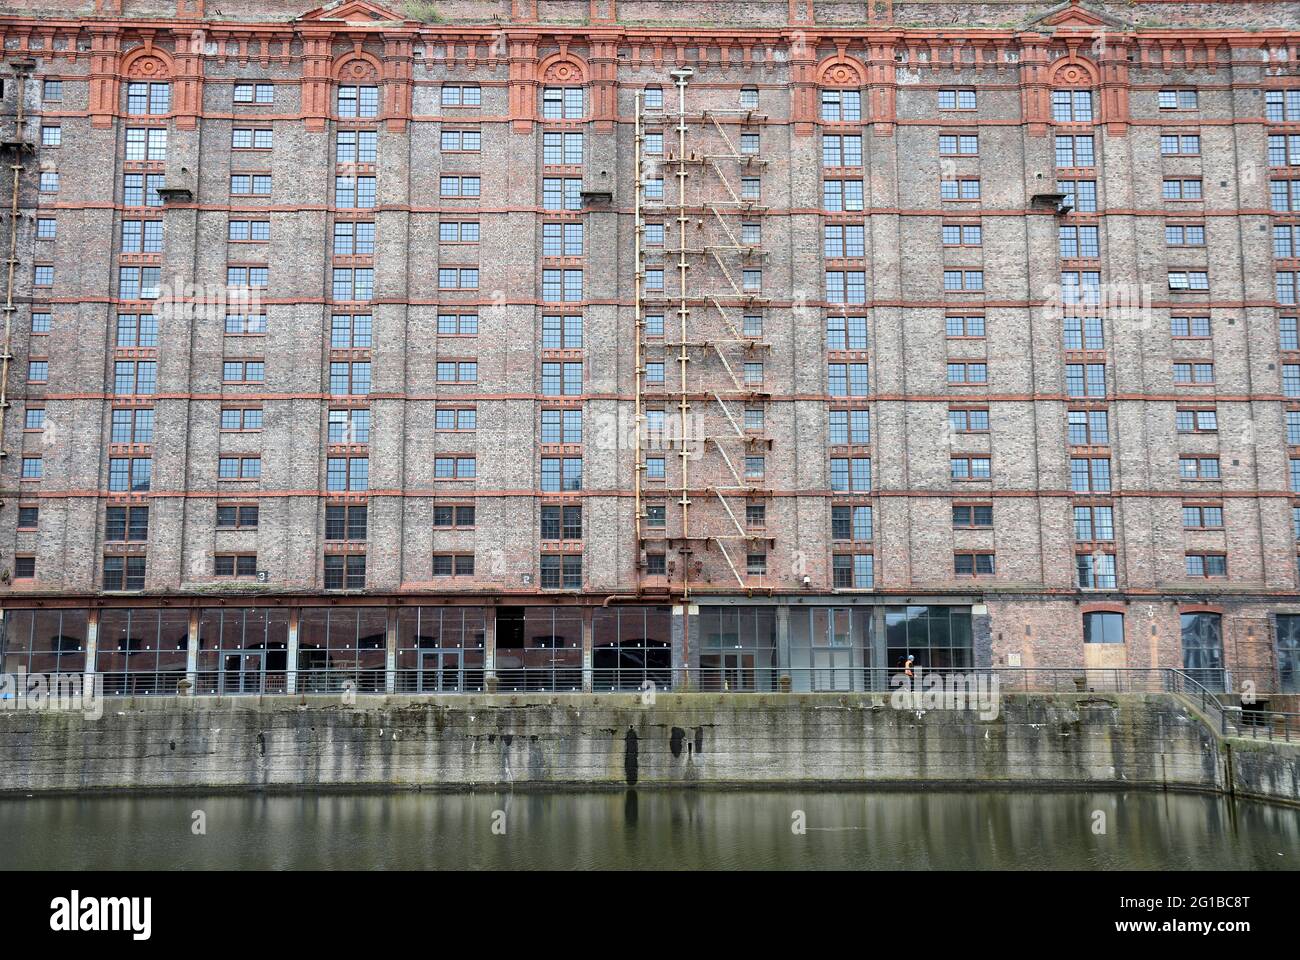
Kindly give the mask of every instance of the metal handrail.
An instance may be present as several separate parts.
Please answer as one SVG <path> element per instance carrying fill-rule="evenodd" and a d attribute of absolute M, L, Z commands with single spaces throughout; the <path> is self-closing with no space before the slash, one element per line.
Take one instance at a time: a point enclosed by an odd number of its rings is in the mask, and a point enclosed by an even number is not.
<path fill-rule="evenodd" d="M 996 677 L 998 693 L 1166 693 L 1178 695 L 1202 712 L 1221 734 L 1300 741 L 1300 714 L 1224 703 L 1222 694 L 1185 669 L 1139 668 L 914 667 L 911 681 L 899 668 L 841 664 L 800 667 L 768 665 L 718 665 L 683 667 L 642 659 L 647 653 L 638 650 L 633 661 L 614 667 L 583 667 L 579 661 L 542 666 L 508 666 L 498 663 L 494 674 L 479 663 L 459 661 L 440 667 L 362 663 L 330 667 L 246 671 L 214 669 L 186 670 L 75 672 L 78 677 L 103 679 L 102 694 L 113 697 L 284 695 L 357 693 L 377 695 L 583 693 L 697 692 L 722 694 L 891 693 L 901 688 L 925 691 L 933 676 L 944 689 L 973 691 L 979 684 L 986 693 Z M 1209 671 L 1222 677 L 1226 671 Z"/>

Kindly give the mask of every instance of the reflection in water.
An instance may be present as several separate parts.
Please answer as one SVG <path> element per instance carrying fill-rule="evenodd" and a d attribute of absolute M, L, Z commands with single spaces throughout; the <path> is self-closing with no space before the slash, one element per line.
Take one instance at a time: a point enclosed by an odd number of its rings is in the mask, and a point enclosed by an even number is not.
<path fill-rule="evenodd" d="M 1198 795 L 1148 792 L 864 792 L 792 788 L 780 790 L 645 789 L 637 791 L 418 793 L 347 795 L 44 798 L 0 800 L 0 869 L 465 869 L 547 868 L 554 869 L 1147 869 L 1300 869 L 1300 810 Z M 206 813 L 206 836 L 191 834 L 191 815 L 197 809 Z M 796 811 L 803 811 L 807 833 L 793 833 Z M 1094 833 L 1098 810 L 1105 815 L 1105 833 Z M 492 830 L 505 810 L 505 835 Z"/>

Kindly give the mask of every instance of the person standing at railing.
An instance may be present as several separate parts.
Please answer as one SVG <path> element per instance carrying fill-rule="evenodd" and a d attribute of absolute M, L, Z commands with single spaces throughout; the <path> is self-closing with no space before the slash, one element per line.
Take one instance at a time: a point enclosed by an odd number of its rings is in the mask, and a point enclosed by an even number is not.
<path fill-rule="evenodd" d="M 902 671 L 908 678 L 910 683 L 914 676 L 912 668 L 915 656 L 907 653 L 906 657 L 900 657 L 899 666 Z"/>

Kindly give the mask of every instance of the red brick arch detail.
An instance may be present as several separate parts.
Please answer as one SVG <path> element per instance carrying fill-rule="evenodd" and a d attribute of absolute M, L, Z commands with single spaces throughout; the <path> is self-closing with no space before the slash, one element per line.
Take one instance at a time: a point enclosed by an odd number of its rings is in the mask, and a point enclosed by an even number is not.
<path fill-rule="evenodd" d="M 352 51 L 339 57 L 332 68 L 332 76 L 337 82 L 344 83 L 378 82 L 382 76 L 382 65 L 378 59 L 369 53 Z"/>
<path fill-rule="evenodd" d="M 1089 60 L 1072 53 L 1053 64 L 1050 74 L 1050 85 L 1059 88 L 1081 88 L 1098 86 L 1100 79 L 1100 73 L 1097 67 Z"/>
<path fill-rule="evenodd" d="M 538 65 L 536 75 L 541 82 L 571 85 L 580 85 L 587 83 L 590 73 L 587 65 L 580 57 L 567 53 L 557 53 L 544 58 Z"/>
<path fill-rule="evenodd" d="M 120 75 L 130 80 L 159 81 L 169 81 L 174 75 L 174 62 L 169 54 L 151 45 L 147 45 L 132 50 L 122 57 L 119 69 Z"/>
<path fill-rule="evenodd" d="M 1122 615 L 1128 613 L 1128 609 L 1123 603 L 1105 602 L 1081 603 L 1080 612 L 1081 615 L 1089 613 L 1100 612 L 1105 612 L 1118 613 Z"/>
<path fill-rule="evenodd" d="M 834 56 L 822 61 L 817 70 L 817 82 L 819 86 L 837 88 L 856 88 L 866 85 L 867 72 L 866 67 L 856 59 L 849 57 Z"/>
<path fill-rule="evenodd" d="M 1179 604 L 1177 611 L 1179 615 L 1197 613 L 1210 613 L 1220 615 L 1222 618 L 1225 614 L 1225 608 L 1219 605 L 1205 604 Z"/>

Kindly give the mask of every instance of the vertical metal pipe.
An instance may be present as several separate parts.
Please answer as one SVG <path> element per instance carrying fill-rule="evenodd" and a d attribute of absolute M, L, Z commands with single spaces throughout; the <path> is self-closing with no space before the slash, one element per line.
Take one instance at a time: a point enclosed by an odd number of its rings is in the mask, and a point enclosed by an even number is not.
<path fill-rule="evenodd" d="M 677 87 L 678 100 L 677 121 L 678 146 L 677 179 L 678 264 L 680 337 L 679 352 L 679 393 L 681 485 L 682 540 L 689 552 L 689 474 L 688 461 L 689 449 L 687 444 L 689 408 L 688 397 L 688 347 L 689 313 L 687 283 L 686 181 L 687 177 L 685 92 L 687 81 L 694 71 L 689 68 L 679 68 L 671 73 Z M 682 595 L 684 603 L 690 599 L 690 573 L 687 558 L 682 559 Z"/>
<path fill-rule="evenodd" d="M 634 226 L 635 248 L 634 256 L 635 348 L 634 372 L 635 376 L 634 426 L 635 434 L 634 496 L 635 510 L 635 561 L 637 592 L 640 593 L 642 576 L 641 552 L 642 542 L 642 475 L 643 471 L 642 422 L 643 357 L 642 340 L 644 334 L 643 297 L 643 213 L 642 125 L 643 93 L 639 89 L 635 95 L 634 156 Z M 616 422 L 616 436 L 622 435 Z"/>
<path fill-rule="evenodd" d="M 11 354 L 14 305 L 14 291 L 19 223 L 20 176 L 22 171 L 22 145 L 24 141 L 26 80 L 27 72 L 15 66 L 16 92 L 15 143 L 14 154 L 11 161 L 11 195 L 9 240 L 3 346 L 0 355 L 0 457 L 3 457 L 5 435 L 6 413 L 8 408 L 7 387 L 11 363 Z"/>

